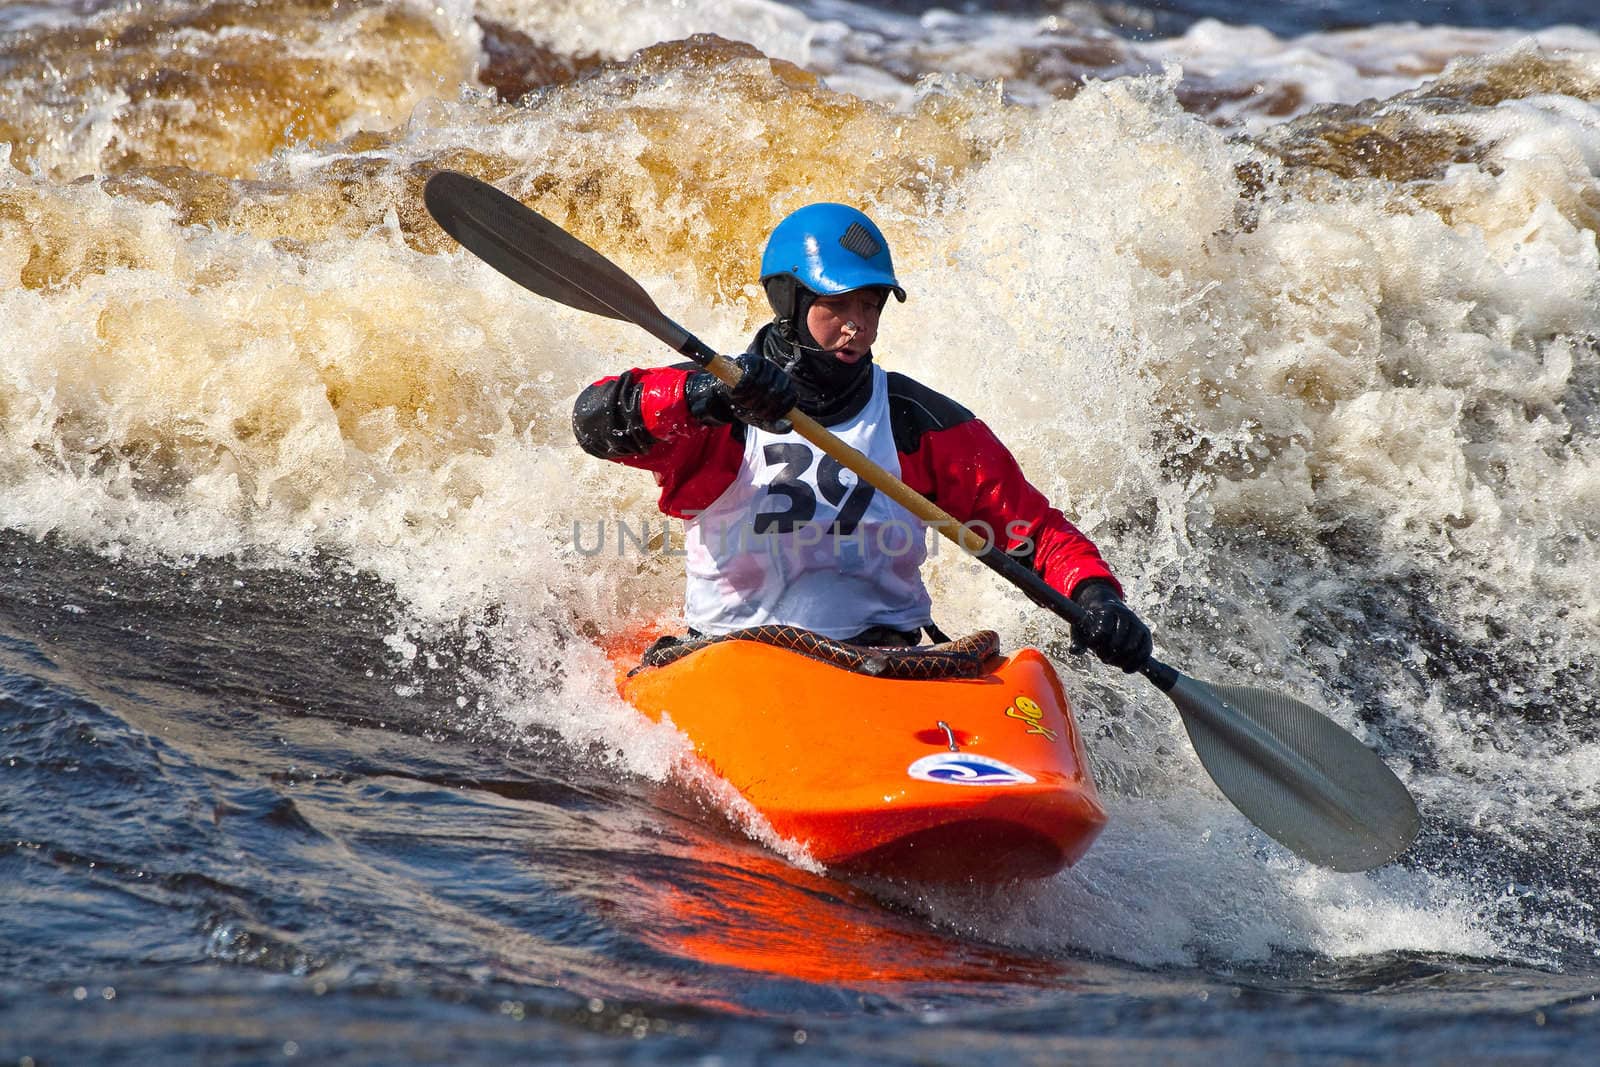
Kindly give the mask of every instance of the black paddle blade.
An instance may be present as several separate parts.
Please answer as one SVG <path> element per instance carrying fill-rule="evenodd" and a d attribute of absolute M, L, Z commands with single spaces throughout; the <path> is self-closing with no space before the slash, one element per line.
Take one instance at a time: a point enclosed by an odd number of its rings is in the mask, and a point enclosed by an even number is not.
<path fill-rule="evenodd" d="M 430 177 L 424 188 L 424 205 L 440 226 L 470 252 L 513 281 L 535 293 L 582 311 L 637 324 L 681 352 L 692 336 L 665 316 L 635 280 L 604 256 L 536 212 L 491 185 L 459 172 L 441 170 Z"/>
<path fill-rule="evenodd" d="M 1212 685 L 1182 675 L 1168 694 L 1178 707 L 1198 757 L 1223 793 L 1259 828 L 1306 860 L 1342 872 L 1364 871 L 1392 860 L 1408 847 L 1419 832 L 1420 820 L 1413 798 L 1385 763 L 1346 731 L 1309 706 L 1279 693 L 1252 687 Z"/>

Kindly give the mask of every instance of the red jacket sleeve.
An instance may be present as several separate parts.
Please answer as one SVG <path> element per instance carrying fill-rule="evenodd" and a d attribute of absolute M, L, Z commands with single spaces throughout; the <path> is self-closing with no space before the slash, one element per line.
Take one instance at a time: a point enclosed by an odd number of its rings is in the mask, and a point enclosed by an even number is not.
<path fill-rule="evenodd" d="M 729 487 L 740 468 L 745 445 L 733 426 L 705 426 L 690 417 L 683 390 L 688 369 L 672 367 L 628 371 L 596 382 L 581 393 L 574 408 L 574 427 L 581 445 L 592 454 L 652 473 L 661 489 L 659 508 L 668 515 L 684 518 L 709 506 Z"/>
<path fill-rule="evenodd" d="M 921 434 L 914 452 L 900 454 L 903 480 L 961 522 L 973 525 L 981 535 L 993 530 L 994 539 L 1009 552 L 1031 565 L 1050 586 L 1068 595 L 1081 583 L 1092 578 L 1110 581 L 1121 595 L 1121 586 L 1091 540 L 1066 519 L 1024 475 L 1013 455 L 981 420 L 975 418 Z"/>

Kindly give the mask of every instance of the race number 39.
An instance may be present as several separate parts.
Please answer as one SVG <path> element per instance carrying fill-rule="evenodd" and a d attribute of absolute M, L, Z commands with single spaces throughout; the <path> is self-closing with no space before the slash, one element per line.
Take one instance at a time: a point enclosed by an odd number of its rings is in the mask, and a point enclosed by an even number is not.
<path fill-rule="evenodd" d="M 807 443 L 779 442 L 764 446 L 762 457 L 767 468 L 780 467 L 767 488 L 769 499 L 776 498 L 786 506 L 781 511 L 763 511 L 755 517 L 754 533 L 791 533 L 798 526 L 812 522 L 818 515 L 818 493 L 837 512 L 827 531 L 842 536 L 851 536 L 867 510 L 876 491 L 870 484 L 858 481 L 850 487 L 843 478 L 845 468 L 832 457 L 815 451 Z M 808 478 L 815 463 L 814 483 Z"/>

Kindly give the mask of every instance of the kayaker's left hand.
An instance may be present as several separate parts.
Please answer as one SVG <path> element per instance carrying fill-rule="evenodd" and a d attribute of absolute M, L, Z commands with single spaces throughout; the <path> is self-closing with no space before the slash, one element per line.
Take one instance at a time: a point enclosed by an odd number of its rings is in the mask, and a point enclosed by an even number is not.
<path fill-rule="evenodd" d="M 1113 584 L 1100 580 L 1090 580 L 1079 585 L 1072 593 L 1072 599 L 1084 609 L 1086 617 L 1082 623 L 1072 623 L 1073 642 L 1070 650 L 1078 654 L 1086 650 L 1093 651 L 1102 662 L 1130 673 L 1140 668 L 1151 655 L 1153 644 L 1149 629 L 1120 598 Z"/>

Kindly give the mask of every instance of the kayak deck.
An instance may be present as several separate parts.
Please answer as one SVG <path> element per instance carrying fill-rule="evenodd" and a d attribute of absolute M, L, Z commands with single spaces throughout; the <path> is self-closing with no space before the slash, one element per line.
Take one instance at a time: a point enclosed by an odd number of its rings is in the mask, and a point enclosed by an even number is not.
<path fill-rule="evenodd" d="M 635 670 L 642 639 L 612 650 L 622 697 L 653 719 L 667 718 L 691 740 L 698 757 L 748 799 L 778 834 L 803 844 L 815 859 L 832 869 L 936 881 L 999 881 L 1050 876 L 1082 856 L 1105 822 L 1079 734 L 1058 678 L 1045 656 L 1030 648 L 984 661 L 979 676 L 928 681 L 866 675 L 750 639 L 709 644 L 664 666 Z"/>

